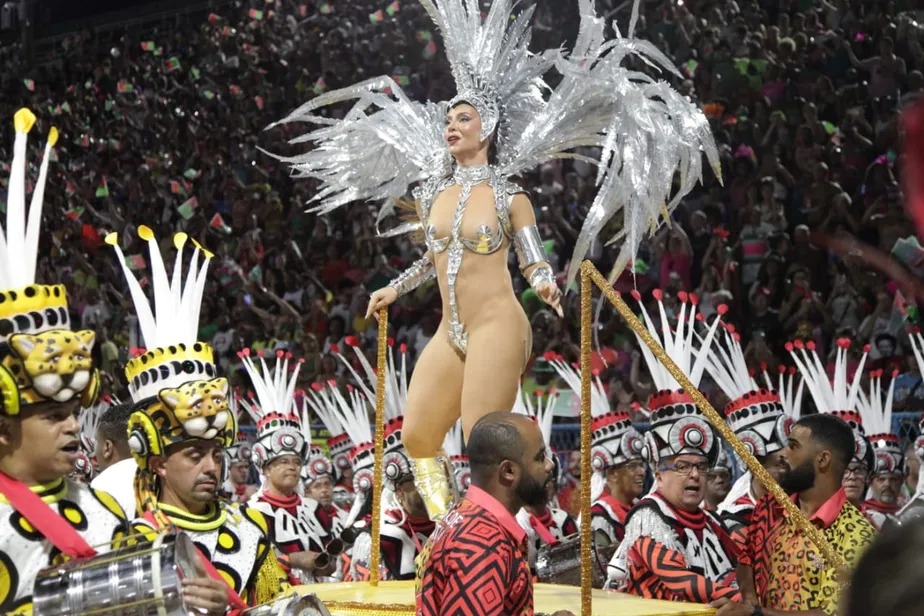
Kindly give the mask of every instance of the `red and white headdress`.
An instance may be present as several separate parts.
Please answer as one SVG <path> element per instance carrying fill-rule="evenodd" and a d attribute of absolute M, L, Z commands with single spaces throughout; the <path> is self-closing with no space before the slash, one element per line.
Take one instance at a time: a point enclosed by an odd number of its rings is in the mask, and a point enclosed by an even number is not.
<path fill-rule="evenodd" d="M 853 430 L 855 442 L 855 458 L 872 469 L 874 459 L 864 428 L 862 418 L 858 410 L 858 404 L 862 374 L 869 350 L 869 344 L 864 347 L 862 356 L 856 369 L 852 382 L 849 382 L 847 367 L 851 342 L 850 338 L 841 338 L 836 341 L 837 347 L 833 382 L 829 379 L 825 365 L 817 354 L 814 342 L 805 343 L 799 340 L 786 344 L 786 348 L 796 364 L 819 412 L 835 415 L 845 421 Z"/>
<path fill-rule="evenodd" d="M 754 456 L 763 457 L 780 450 L 786 445 L 792 425 L 792 419 L 786 415 L 777 392 L 771 389 L 759 388 L 750 373 L 740 343 L 740 337 L 732 325 L 726 325 L 722 338 L 723 344 L 713 344 L 709 353 L 706 368 L 712 378 L 730 400 L 724 411 L 726 421 Z"/>
<path fill-rule="evenodd" d="M 611 411 L 607 395 L 598 377 L 594 375 L 591 386 L 592 444 L 591 453 L 593 471 L 602 475 L 608 468 L 636 459 L 642 459 L 646 457 L 644 437 L 632 426 L 629 415 L 625 412 Z M 550 359 L 550 363 L 562 379 L 575 394 L 579 396 L 581 391 L 581 374 L 575 367 L 567 364 L 561 356 Z"/>
<path fill-rule="evenodd" d="M 644 358 L 658 391 L 650 397 L 649 404 L 651 429 L 645 435 L 647 453 L 652 464 L 657 465 L 663 458 L 690 453 L 705 456 L 712 467 L 718 458 L 721 442 L 714 429 L 698 410 L 689 394 L 682 390 L 674 378 L 636 334 Z M 663 302 L 663 292 L 657 289 L 651 292 L 659 308 L 660 325 L 656 326 L 642 302 L 640 293 L 633 289 L 632 296 L 639 304 L 645 325 L 651 334 L 660 342 L 666 353 L 684 373 L 695 387 L 699 386 L 710 355 L 709 351 L 720 323 L 720 316 L 727 312 L 727 307 L 721 304 L 717 309 L 718 315 L 702 337 L 695 333 L 695 323 L 704 319 L 697 311 L 698 298 L 694 294 L 678 293 L 680 308 L 676 328 L 672 330 Z"/>
<path fill-rule="evenodd" d="M 256 396 L 255 400 L 241 400 L 241 405 L 251 416 L 256 424 L 257 440 L 252 447 L 252 460 L 259 470 L 267 463 L 284 455 L 294 455 L 301 459 L 305 458 L 311 443 L 309 425 L 306 439 L 305 428 L 295 407 L 295 389 L 302 360 L 294 361 L 290 372 L 291 354 L 280 350 L 276 352 L 276 362 L 272 370 L 268 367 L 262 350 L 255 354 L 259 359 L 259 365 L 253 361 L 251 350 L 245 349 L 237 353 L 251 381 Z"/>
<path fill-rule="evenodd" d="M 904 473 L 904 452 L 900 438 L 892 432 L 892 407 L 897 371 L 893 374 L 889 388 L 883 401 L 882 382 L 882 369 L 870 372 L 869 393 L 860 391 L 858 406 L 872 451 L 875 463 L 871 468 L 872 474 L 887 473 Z"/>
<path fill-rule="evenodd" d="M 350 387 L 346 397 L 341 393 L 336 384 L 329 384 L 327 387 L 306 392 L 305 405 L 317 414 L 329 429 L 337 425 L 353 444 L 349 454 L 349 460 L 354 472 L 353 479 L 353 489 L 357 494 L 372 488 L 374 460 L 374 444 L 368 411 L 369 408 L 363 395 Z"/>
<path fill-rule="evenodd" d="M 339 478 L 345 470 L 352 467 L 349 454 L 354 444 L 335 415 L 329 410 L 329 406 L 336 403 L 330 397 L 323 394 L 325 386 L 320 383 L 311 383 L 311 391 L 305 393 L 303 401 L 303 410 L 311 409 L 324 425 L 330 435 L 327 440 L 328 454 L 332 463 L 332 468 Z M 303 469 L 304 480 L 308 481 L 307 469 Z M 337 387 L 336 381 L 332 381 L 327 384 L 331 387 Z"/>

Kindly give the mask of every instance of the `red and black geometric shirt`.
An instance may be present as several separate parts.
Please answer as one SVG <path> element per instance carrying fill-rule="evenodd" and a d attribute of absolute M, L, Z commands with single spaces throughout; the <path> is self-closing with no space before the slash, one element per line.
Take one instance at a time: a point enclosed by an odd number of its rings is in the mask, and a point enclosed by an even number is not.
<path fill-rule="evenodd" d="M 514 517 L 493 497 L 475 486 L 470 486 L 465 497 L 438 525 L 418 559 L 419 572 L 416 599 L 416 616 L 533 616 L 533 588 L 527 559 L 526 534 Z"/>

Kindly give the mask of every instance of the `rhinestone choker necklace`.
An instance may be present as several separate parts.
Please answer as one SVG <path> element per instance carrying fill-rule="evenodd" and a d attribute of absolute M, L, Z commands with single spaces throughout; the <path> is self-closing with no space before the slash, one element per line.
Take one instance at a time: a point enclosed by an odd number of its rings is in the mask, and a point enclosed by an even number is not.
<path fill-rule="evenodd" d="M 491 177 L 492 169 L 491 165 L 461 166 L 457 165 L 454 170 L 453 177 L 454 181 L 459 184 L 477 184 Z"/>

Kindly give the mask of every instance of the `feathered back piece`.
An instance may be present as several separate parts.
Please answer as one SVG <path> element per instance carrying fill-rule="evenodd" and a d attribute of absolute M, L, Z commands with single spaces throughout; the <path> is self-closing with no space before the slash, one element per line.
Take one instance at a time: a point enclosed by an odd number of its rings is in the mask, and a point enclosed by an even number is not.
<path fill-rule="evenodd" d="M 378 77 L 314 98 L 281 121 L 310 123 L 311 129 L 291 142 L 307 144 L 307 152 L 286 159 L 296 176 L 321 182 L 312 211 L 325 213 L 354 201 L 389 201 L 405 196 L 413 184 L 448 176 L 452 163 L 442 135 L 443 121 L 449 105 L 465 101 L 477 109 L 482 122 L 482 139 L 494 131 L 498 156 L 497 174 L 503 178 L 514 176 L 553 158 L 577 158 L 598 165 L 597 191 L 571 259 L 570 283 L 589 247 L 612 217 L 623 212 L 622 231 L 611 241 L 624 240 L 617 267 L 633 262 L 641 240 L 667 220 L 679 201 L 702 179 L 704 152 L 719 176 L 719 159 L 705 114 L 692 102 L 664 82 L 624 65 L 629 58 L 637 59 L 658 73 L 680 75 L 675 65 L 651 43 L 633 37 L 640 4 L 635 0 L 626 36 L 606 40 L 606 21 L 595 14 L 593 0 L 578 0 L 581 21 L 578 39 L 572 51 L 558 49 L 530 52 L 532 7 L 516 13 L 514 0 L 494 0 L 483 20 L 480 0 L 419 0 L 441 33 L 458 94 L 448 104 L 414 103 L 391 77 Z M 320 116 L 321 108 L 349 101 L 354 104 L 341 120 Z M 553 68 L 560 74 L 553 90 L 544 79 Z M 599 148 L 599 158 L 578 153 L 581 148 Z M 384 206 L 378 214 L 380 219 L 392 209 Z M 401 232 L 421 227 L 402 224 Z M 674 178 L 679 170 L 679 183 L 674 191 Z"/>

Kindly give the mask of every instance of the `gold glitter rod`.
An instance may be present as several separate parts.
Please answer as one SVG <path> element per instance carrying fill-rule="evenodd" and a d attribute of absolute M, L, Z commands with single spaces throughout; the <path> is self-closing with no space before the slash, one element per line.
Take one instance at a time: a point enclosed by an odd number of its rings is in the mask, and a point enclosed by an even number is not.
<path fill-rule="evenodd" d="M 581 589 L 581 614 L 592 615 L 592 607 L 593 567 L 596 561 L 592 540 L 591 521 L 591 418 L 591 361 L 590 357 L 592 318 L 592 287 L 589 272 L 582 267 L 581 274 L 581 353 L 580 357 L 581 375 L 581 429 L 580 433 L 581 453 L 580 513 Z"/>
<path fill-rule="evenodd" d="M 585 300 L 583 282 L 585 276 L 592 280 L 627 323 L 680 385 L 683 390 L 690 395 L 697 406 L 717 431 L 731 446 L 748 468 L 774 497 L 789 517 L 820 551 L 824 559 L 841 573 L 849 569 L 847 562 L 828 542 L 821 531 L 810 522 L 747 448 L 705 397 L 666 353 L 660 344 L 590 261 L 585 261 L 581 264 L 582 282 L 582 317 Z M 589 333 L 585 350 L 585 337 L 583 329 L 591 327 L 582 323 L 582 371 L 585 352 L 589 356 Z M 583 416 L 584 395 L 582 391 L 582 420 Z M 586 398 L 589 406 L 589 390 Z M 584 446 L 582 428 L 582 447 Z"/>
<path fill-rule="evenodd" d="M 387 367 L 388 339 L 388 315 L 387 308 L 381 308 L 377 314 L 378 322 L 375 425 L 374 432 L 374 460 L 371 529 L 370 585 L 374 587 L 378 585 L 379 581 L 381 504 L 383 481 L 384 427 L 386 378 Z"/>

